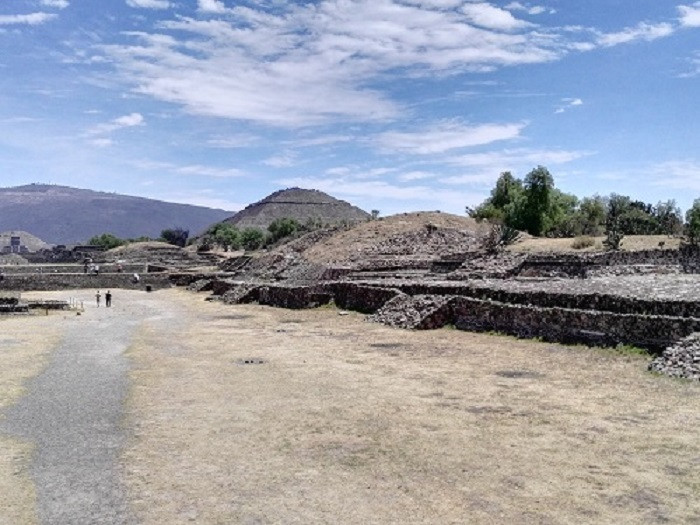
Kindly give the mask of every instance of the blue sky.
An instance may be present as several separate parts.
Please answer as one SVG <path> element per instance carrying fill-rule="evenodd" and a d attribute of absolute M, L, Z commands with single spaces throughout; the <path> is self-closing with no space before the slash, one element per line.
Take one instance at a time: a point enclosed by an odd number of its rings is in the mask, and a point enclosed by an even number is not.
<path fill-rule="evenodd" d="M 548 167 L 560 189 L 580 196 L 617 192 L 652 203 L 673 198 L 685 210 L 700 193 L 700 2 L 692 0 L 550 0 L 534 1 L 396 0 L 310 0 L 304 3 L 271 0 L 3 0 L 0 9 L 0 186 L 47 182 L 235 210 L 281 188 L 295 186 L 319 189 L 384 215 L 403 211 L 438 210 L 459 213 L 485 199 L 499 174 L 508 170 L 521 177 L 539 164 Z"/>

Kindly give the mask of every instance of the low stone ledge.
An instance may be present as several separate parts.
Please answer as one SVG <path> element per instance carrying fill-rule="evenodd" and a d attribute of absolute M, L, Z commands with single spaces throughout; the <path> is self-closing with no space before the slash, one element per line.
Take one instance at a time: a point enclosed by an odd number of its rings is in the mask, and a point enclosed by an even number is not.
<path fill-rule="evenodd" d="M 526 338 L 538 337 L 546 340 L 567 343 L 580 343 L 611 346 L 619 344 L 630 344 L 657 352 L 696 331 L 700 331 L 700 319 L 663 316 L 639 315 L 558 308 L 545 308 L 508 304 L 462 297 L 458 297 L 451 303 L 456 328 L 472 331 L 496 331 Z"/>
<path fill-rule="evenodd" d="M 81 274 L 62 274 L 6 275 L 4 279 L 0 281 L 0 290 L 27 291 L 51 291 L 88 288 L 105 289 L 113 288 L 118 289 L 144 289 L 148 286 L 152 289 L 159 289 L 171 286 L 168 274 L 143 274 L 138 283 L 134 283 L 131 275 L 118 273 L 110 274 L 91 275 Z"/>
<path fill-rule="evenodd" d="M 292 309 L 298 309 L 315 308 L 330 303 L 333 299 L 333 295 L 319 286 L 260 286 L 257 292 L 257 302 L 261 304 Z"/>
<path fill-rule="evenodd" d="M 344 282 L 339 282 L 327 285 L 327 289 L 331 292 L 336 305 L 340 308 L 370 314 L 375 312 L 390 300 L 403 293 L 395 288 L 385 288 L 369 286 L 364 286 L 359 284 Z"/>

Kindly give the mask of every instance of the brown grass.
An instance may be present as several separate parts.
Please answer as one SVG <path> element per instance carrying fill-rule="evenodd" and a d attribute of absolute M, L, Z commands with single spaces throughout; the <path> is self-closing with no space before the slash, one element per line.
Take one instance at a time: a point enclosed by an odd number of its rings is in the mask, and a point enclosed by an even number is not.
<path fill-rule="evenodd" d="M 467 523 L 700 523 L 700 439 L 700 385 L 650 376 L 643 358 L 578 347 L 569 347 L 447 330 L 414 333 L 366 323 L 360 315 L 339 316 L 337 310 L 290 311 L 254 306 L 225 307 L 179 291 L 158 292 L 187 313 L 167 332 L 158 323 L 144 327 L 130 353 L 133 365 L 127 422 L 134 434 L 123 458 L 133 506 L 144 523 Z"/>
<path fill-rule="evenodd" d="M 58 341 L 60 317 L 56 316 L 43 317 L 21 316 L 21 317 L 0 317 L 0 404 L 0 409 L 7 407 L 18 400 L 24 392 L 26 381 L 39 374 L 46 364 L 48 356 Z M 0 525 L 29 524 L 36 523 L 35 502 L 36 497 L 33 485 L 28 472 L 28 467 L 32 449 L 30 445 L 4 436 L 0 436 Z"/>
<path fill-rule="evenodd" d="M 368 248 L 399 234 L 423 230 L 428 223 L 441 228 L 449 228 L 474 232 L 477 236 L 485 235 L 488 230 L 488 225 L 477 223 L 474 219 L 440 212 L 416 212 L 393 215 L 376 220 L 361 223 L 347 231 L 343 231 L 313 246 L 304 252 L 304 256 L 312 262 L 324 263 L 351 259 L 360 252 Z"/>
<path fill-rule="evenodd" d="M 531 237 L 527 236 L 521 241 L 509 247 L 509 251 L 521 252 L 595 252 L 604 250 L 603 240 L 606 238 L 604 236 L 594 237 L 594 245 L 581 249 L 573 248 L 573 238 L 545 238 Z M 659 249 L 662 242 L 665 249 L 678 248 L 680 244 L 680 238 L 666 235 L 652 235 L 648 236 L 625 236 L 622 241 L 621 250 L 632 251 Z"/>

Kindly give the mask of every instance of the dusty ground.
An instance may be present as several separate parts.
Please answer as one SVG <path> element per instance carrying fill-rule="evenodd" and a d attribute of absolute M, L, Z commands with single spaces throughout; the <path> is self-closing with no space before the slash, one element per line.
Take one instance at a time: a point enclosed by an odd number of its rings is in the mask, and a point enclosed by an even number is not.
<path fill-rule="evenodd" d="M 524 235 L 521 241 L 509 247 L 509 251 L 520 252 L 572 252 L 576 253 L 583 252 L 596 252 L 605 250 L 603 243 L 605 236 L 594 237 L 594 245 L 583 249 L 575 249 L 573 245 L 575 238 L 541 238 Z M 650 235 L 646 236 L 638 235 L 630 235 L 623 238 L 620 249 L 628 251 L 650 250 L 662 247 L 666 249 L 678 248 L 680 244 L 680 238 L 666 235 Z"/>
<path fill-rule="evenodd" d="M 132 508 L 143 523 L 263 524 L 268 523 L 553 523 L 700 523 L 700 439 L 700 385 L 650 375 L 645 371 L 646 359 L 579 347 L 569 347 L 459 331 L 409 332 L 366 323 L 360 314 L 339 315 L 338 310 L 288 311 L 256 306 L 223 306 L 179 289 L 150 294 L 155 305 L 163 308 L 164 318 L 144 321 L 129 350 L 131 387 L 123 422 L 131 437 L 120 458 Z M 9 320 L 32 328 L 61 329 L 60 317 Z M 0 488 L 12 485 L 15 477 L 0 469 Z M 0 490 L 0 508 L 12 506 Z M 167 317 L 177 311 L 177 324 Z"/>
<path fill-rule="evenodd" d="M 50 351 L 56 344 L 60 335 L 60 329 L 52 322 L 46 323 L 46 318 L 10 317 L 0 317 L 0 411 L 17 401 L 25 392 L 24 383 L 30 378 L 40 373 L 47 362 Z M 0 435 L 0 525 L 33 523 L 36 518 L 34 507 L 36 495 L 27 468 L 32 449 L 28 444 Z M 31 326 L 41 326 L 41 330 L 33 330 Z"/>
<path fill-rule="evenodd" d="M 700 523 L 700 443 L 696 434 L 700 419 L 700 386 L 648 375 L 645 360 L 598 351 L 445 330 L 419 334 L 366 323 L 360 315 L 340 316 L 336 310 L 288 311 L 255 306 L 224 307 L 194 299 L 188 320 L 169 338 L 146 326 L 131 352 L 133 388 L 127 420 L 134 428 L 132 444 L 123 457 L 136 511 L 149 523 L 379 523 Z M 168 291 L 173 301 L 192 301 L 192 296 Z"/>

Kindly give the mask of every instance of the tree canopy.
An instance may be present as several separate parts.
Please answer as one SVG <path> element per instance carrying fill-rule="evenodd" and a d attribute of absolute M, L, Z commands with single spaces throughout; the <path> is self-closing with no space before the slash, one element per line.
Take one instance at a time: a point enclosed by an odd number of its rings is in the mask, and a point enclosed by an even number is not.
<path fill-rule="evenodd" d="M 670 200 L 654 205 L 631 199 L 627 196 L 612 194 L 606 197 L 596 195 L 580 199 L 555 187 L 554 178 L 544 166 L 538 166 L 526 175 L 524 180 L 517 179 L 509 172 L 501 173 L 489 197 L 474 209 L 467 209 L 470 216 L 525 231 L 536 236 L 566 237 L 584 235 L 596 236 L 606 232 L 613 224 L 618 235 L 680 234 L 684 228 L 681 212 L 674 201 Z"/>

